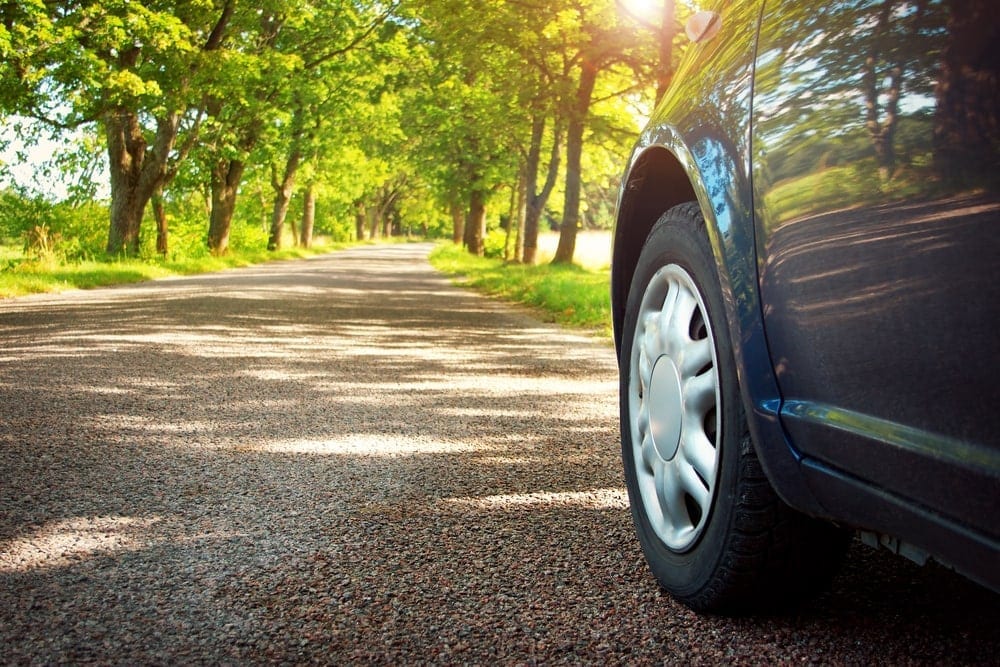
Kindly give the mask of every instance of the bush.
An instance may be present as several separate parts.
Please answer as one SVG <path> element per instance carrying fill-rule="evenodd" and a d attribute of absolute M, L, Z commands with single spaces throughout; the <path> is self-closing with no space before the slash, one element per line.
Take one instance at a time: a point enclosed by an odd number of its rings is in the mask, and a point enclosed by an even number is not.
<path fill-rule="evenodd" d="M 41 260 L 53 260 L 56 256 L 55 246 L 61 240 L 61 236 L 58 232 L 53 233 L 47 225 L 46 224 L 36 225 L 24 233 L 24 250 L 26 255 L 31 258 Z"/>
<path fill-rule="evenodd" d="M 484 252 L 484 256 L 488 258 L 504 259 L 504 252 L 507 235 L 506 231 L 502 229 L 497 229 L 489 231 L 483 241 Z"/>
<path fill-rule="evenodd" d="M 69 201 L 53 203 L 39 196 L 29 196 L 15 191 L 7 190 L 0 193 L 0 238 L 10 241 L 19 240 L 24 243 L 25 251 L 38 257 L 44 256 L 49 259 L 76 260 L 87 260 L 99 255 L 103 252 L 108 230 L 108 210 L 105 205 L 92 202 L 76 205 Z"/>

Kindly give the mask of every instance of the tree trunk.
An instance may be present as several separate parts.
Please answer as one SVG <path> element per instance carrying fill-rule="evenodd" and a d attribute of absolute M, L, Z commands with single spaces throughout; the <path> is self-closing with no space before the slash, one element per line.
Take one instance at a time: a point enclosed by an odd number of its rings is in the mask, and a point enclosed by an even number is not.
<path fill-rule="evenodd" d="M 213 255 L 218 256 L 226 254 L 228 250 L 230 230 L 236 202 L 238 191 L 245 165 L 241 160 L 222 160 L 215 165 L 211 175 L 212 205 L 208 238 L 208 247 Z"/>
<path fill-rule="evenodd" d="M 375 207 L 368 207 L 366 211 L 368 221 L 368 238 L 372 240 L 376 240 L 380 238 L 379 234 L 380 230 L 380 223 L 378 211 Z"/>
<path fill-rule="evenodd" d="M 526 166 L 526 192 L 527 198 L 525 211 L 522 260 L 526 264 L 534 264 L 536 260 L 539 223 L 549 197 L 554 187 L 559 168 L 562 132 L 557 122 L 553 128 L 553 143 L 546 175 L 546 179 L 541 191 L 537 190 L 538 177 L 541 163 L 541 151 L 545 122 L 543 115 L 538 114 L 533 118 L 532 135 Z"/>
<path fill-rule="evenodd" d="M 162 188 L 158 188 L 152 198 L 153 209 L 157 227 L 156 252 L 161 256 L 166 257 L 168 253 L 168 227 L 164 204 L 163 193 Z"/>
<path fill-rule="evenodd" d="M 283 227 L 293 192 L 295 177 L 302 153 L 296 146 L 291 151 L 287 158 L 283 176 L 279 182 L 276 172 L 272 171 L 272 186 L 276 192 L 271 220 L 270 236 L 268 242 L 268 250 L 279 250 L 282 244 Z"/>
<path fill-rule="evenodd" d="M 298 246 L 300 238 L 299 233 L 294 216 L 290 221 L 290 225 L 293 242 L 293 246 Z"/>
<path fill-rule="evenodd" d="M 470 194 L 468 214 L 465 225 L 465 245 L 470 253 L 480 256 L 484 254 L 483 240 L 485 235 L 486 214 L 485 207 L 485 193 L 478 188 L 473 188 Z"/>
<path fill-rule="evenodd" d="M 123 254 L 127 256 L 137 255 L 139 251 L 139 232 L 145 202 L 141 201 L 135 189 L 126 185 L 115 188 L 115 177 L 112 178 L 109 237 L 106 252 L 110 255 Z"/>
<path fill-rule="evenodd" d="M 516 218 L 518 214 L 518 193 L 520 189 L 520 184 L 523 179 L 524 167 L 523 163 L 518 171 L 518 177 L 517 182 L 511 189 L 507 223 L 505 232 L 503 258 L 505 262 L 511 261 L 512 257 L 511 244 L 515 239 Z"/>
<path fill-rule="evenodd" d="M 526 180 L 524 171 L 522 171 L 517 188 L 517 200 L 515 238 L 514 261 L 518 263 L 523 262 L 524 252 L 524 238 L 526 214 L 527 198 Z"/>
<path fill-rule="evenodd" d="M 310 183 L 307 187 L 304 194 L 300 246 L 304 248 L 310 248 L 311 246 L 315 219 L 316 197 L 314 185 Z"/>
<path fill-rule="evenodd" d="M 107 254 L 116 255 L 120 254 L 133 255 L 138 254 L 140 227 L 145 208 L 156 189 L 163 186 L 166 179 L 166 160 L 176 139 L 180 118 L 178 113 L 170 113 L 157 120 L 157 133 L 153 150 L 149 150 L 136 113 L 130 110 L 120 108 L 103 117 L 108 147 L 108 160 L 111 190 L 110 223 L 107 248 Z"/>
<path fill-rule="evenodd" d="M 355 202 L 355 216 L 356 240 L 361 241 L 365 240 L 366 213 L 364 204 L 360 199 Z"/>
<path fill-rule="evenodd" d="M 559 241 L 553 263 L 572 263 L 575 251 L 575 245 L 579 219 L 580 197 L 582 186 L 581 169 L 583 138 L 586 120 L 597 75 L 597 68 L 590 62 L 584 61 L 581 68 L 581 78 L 576 97 L 576 104 L 568 125 L 567 144 L 566 182 L 563 219 L 561 224 Z"/>
<path fill-rule="evenodd" d="M 147 146 L 136 114 L 125 110 L 119 110 L 109 115 L 105 120 L 108 149 L 111 192 L 110 225 L 107 249 L 108 254 L 134 255 L 138 253 L 140 224 L 146 202 L 139 188 Z"/>
<path fill-rule="evenodd" d="M 865 89 L 866 127 L 873 144 L 880 176 L 884 182 L 891 178 L 895 170 L 894 138 L 898 115 L 898 104 L 902 81 L 902 67 L 898 64 L 891 65 L 889 69 L 889 87 L 886 93 L 886 101 L 883 115 L 879 105 L 880 90 L 879 83 L 885 77 L 879 73 L 880 55 L 879 48 L 888 38 L 894 0 L 886 0 L 880 12 L 874 35 L 871 41 L 872 48 L 867 57 L 862 74 Z"/>
<path fill-rule="evenodd" d="M 456 245 L 462 244 L 464 240 L 465 224 L 464 216 L 461 204 L 456 198 L 451 202 L 450 209 L 453 225 L 453 243 Z"/>
<path fill-rule="evenodd" d="M 996 178 L 1000 171 L 997 149 L 1000 145 L 1000 52 L 996 45 L 1000 40 L 1000 26 L 991 18 L 996 10 L 994 0 L 952 0 L 949 4 L 948 35 L 942 59 L 941 76 L 936 92 L 934 139 L 934 167 L 939 176 L 947 181 L 965 182 L 971 179 Z"/>
<path fill-rule="evenodd" d="M 264 233 L 269 233 L 270 228 L 270 224 L 267 211 L 268 203 L 263 186 L 259 186 L 256 191 L 258 198 L 261 214 L 260 212 L 261 217 L 260 221 L 261 229 Z"/>

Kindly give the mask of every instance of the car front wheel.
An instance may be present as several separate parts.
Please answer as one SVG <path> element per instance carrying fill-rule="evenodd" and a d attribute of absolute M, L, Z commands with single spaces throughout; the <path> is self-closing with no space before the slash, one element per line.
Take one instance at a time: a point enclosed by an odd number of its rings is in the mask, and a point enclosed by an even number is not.
<path fill-rule="evenodd" d="M 633 519 L 647 561 L 660 586 L 697 611 L 728 613 L 778 607 L 809 596 L 826 584 L 846 549 L 848 534 L 827 523 L 805 517 L 784 505 L 770 486 L 757 459 L 740 398 L 736 371 L 715 265 L 697 202 L 676 206 L 661 217 L 647 237 L 636 268 L 626 308 L 620 368 L 622 454 Z"/>

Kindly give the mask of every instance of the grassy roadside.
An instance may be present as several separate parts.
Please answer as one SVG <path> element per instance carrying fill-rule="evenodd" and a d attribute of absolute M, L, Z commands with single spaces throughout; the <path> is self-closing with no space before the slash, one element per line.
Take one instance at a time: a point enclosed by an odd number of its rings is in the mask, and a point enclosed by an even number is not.
<path fill-rule="evenodd" d="M 56 260 L 32 260 L 15 262 L 0 251 L 0 298 L 7 298 L 29 294 L 139 282 L 162 277 L 206 273 L 278 260 L 302 258 L 332 251 L 351 244 L 327 244 L 309 249 L 294 248 L 271 252 L 265 250 L 233 252 L 223 257 L 206 257 L 170 260 L 154 259 L 131 259 L 108 261 L 87 261 L 62 263 Z"/>
<path fill-rule="evenodd" d="M 435 248 L 430 255 L 431 264 L 442 273 L 458 277 L 457 283 L 506 300 L 528 305 L 540 310 L 551 321 L 592 330 L 607 338 L 611 336 L 609 290 L 609 272 L 607 268 L 589 269 L 578 266 L 555 266 L 547 263 L 533 266 L 506 264 L 501 260 L 481 258 L 469 254 L 461 248 L 447 242 Z"/>

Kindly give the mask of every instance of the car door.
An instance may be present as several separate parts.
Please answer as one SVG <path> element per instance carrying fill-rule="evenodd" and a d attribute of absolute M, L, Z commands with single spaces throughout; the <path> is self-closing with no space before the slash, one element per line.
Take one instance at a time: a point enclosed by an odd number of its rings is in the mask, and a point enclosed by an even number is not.
<path fill-rule="evenodd" d="M 995 537 L 998 490 L 1000 483 L 1000 241 L 1000 159 L 1000 62 L 998 18 L 990 0 L 941 2 L 888 0 L 809 3 L 765 0 L 756 62 L 752 146 L 758 268 L 766 335 L 782 397 L 781 420 L 797 448 L 806 457 L 900 499 Z"/>

